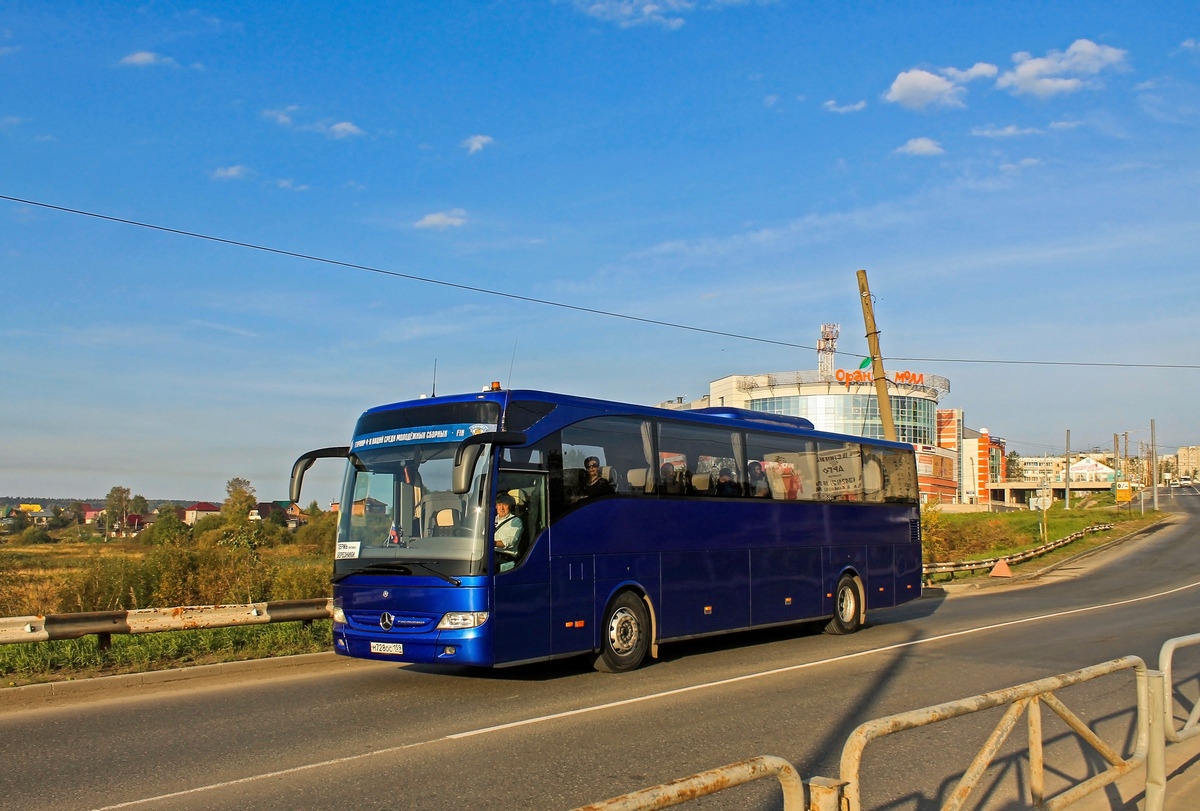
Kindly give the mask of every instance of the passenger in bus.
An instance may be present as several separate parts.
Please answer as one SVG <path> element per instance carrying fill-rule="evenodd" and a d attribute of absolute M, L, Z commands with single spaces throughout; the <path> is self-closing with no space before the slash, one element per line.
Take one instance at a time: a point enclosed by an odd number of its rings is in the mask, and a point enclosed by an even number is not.
<path fill-rule="evenodd" d="M 661 465 L 659 473 L 660 480 L 663 486 L 662 492 L 669 494 L 683 494 L 685 490 L 682 480 L 677 476 L 673 463 L 667 462 Z"/>
<path fill-rule="evenodd" d="M 510 555 L 514 557 L 518 554 L 518 545 L 523 532 L 523 522 L 513 512 L 515 501 L 508 493 L 501 493 L 496 496 L 496 509 L 494 538 L 497 551 Z"/>
<path fill-rule="evenodd" d="M 715 489 L 715 495 L 721 497 L 741 496 L 741 489 L 737 481 L 734 479 L 732 471 L 728 468 L 720 468 L 718 479 Z"/>
<path fill-rule="evenodd" d="M 611 494 L 615 491 L 612 483 L 602 476 L 600 463 L 598 457 L 590 456 L 585 459 L 585 468 L 587 479 L 582 488 L 582 497 L 590 497 Z"/>
<path fill-rule="evenodd" d="M 747 483 L 749 495 L 753 497 L 771 497 L 770 485 L 760 462 L 756 461 L 751 461 L 747 466 Z"/>

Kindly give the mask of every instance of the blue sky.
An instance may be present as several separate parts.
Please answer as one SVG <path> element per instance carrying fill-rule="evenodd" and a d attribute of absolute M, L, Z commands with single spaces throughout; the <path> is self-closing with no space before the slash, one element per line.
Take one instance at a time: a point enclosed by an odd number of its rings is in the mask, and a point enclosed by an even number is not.
<path fill-rule="evenodd" d="M 1028 455 L 1061 449 L 1068 428 L 1074 449 L 1110 445 L 1114 431 L 1148 443 L 1152 418 L 1163 450 L 1198 443 L 1200 315 L 1200 13 L 1193 3 L 1011 3 L 1007 4 L 730 2 L 254 3 L 16 2 L 0 7 L 0 195 L 576 306 L 813 347 L 821 322 L 840 322 L 845 366 L 866 350 L 854 271 L 868 269 L 887 367 L 945 375 L 953 390 L 942 400 Z M 475 390 L 491 382 L 647 403 L 706 394 L 709 381 L 729 375 L 817 368 L 815 352 L 610 318 L 256 251 L 0 200 L 1 348 L 0 495 L 95 498 L 119 483 L 151 498 L 221 499 L 229 477 L 248 477 L 263 498 L 283 498 L 292 459 L 309 448 L 344 443 L 363 408 L 429 392 L 436 360 L 439 393 Z M 1191 365 L 1192 369 L 956 363 L 956 359 Z M 328 501 L 342 472 L 330 462 L 314 468 L 310 495 Z"/>

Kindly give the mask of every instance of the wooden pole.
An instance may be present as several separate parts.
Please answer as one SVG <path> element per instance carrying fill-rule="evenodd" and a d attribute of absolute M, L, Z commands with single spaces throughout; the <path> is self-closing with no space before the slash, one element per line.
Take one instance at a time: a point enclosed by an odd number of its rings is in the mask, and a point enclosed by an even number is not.
<path fill-rule="evenodd" d="M 873 313 L 873 308 L 865 269 L 857 270 L 857 276 L 869 350 L 872 360 L 872 372 L 876 389 L 880 415 L 885 440 L 895 441 L 898 439 L 893 417 L 885 372 L 879 347 L 878 334 Z"/>

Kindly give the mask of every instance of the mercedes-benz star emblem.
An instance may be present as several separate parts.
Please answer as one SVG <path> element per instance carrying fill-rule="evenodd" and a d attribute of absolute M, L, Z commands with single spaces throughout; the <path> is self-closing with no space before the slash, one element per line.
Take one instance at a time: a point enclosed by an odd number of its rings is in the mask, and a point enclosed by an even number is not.
<path fill-rule="evenodd" d="M 395 619 L 393 615 L 386 611 L 381 614 L 379 624 L 383 630 L 387 631 L 392 629 Z"/>

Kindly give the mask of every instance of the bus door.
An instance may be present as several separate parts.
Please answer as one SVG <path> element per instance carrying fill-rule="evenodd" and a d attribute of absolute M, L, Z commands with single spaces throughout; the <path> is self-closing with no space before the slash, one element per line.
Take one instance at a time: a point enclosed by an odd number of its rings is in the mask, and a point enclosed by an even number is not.
<path fill-rule="evenodd" d="M 497 497 L 507 496 L 506 501 L 512 501 L 512 513 L 520 521 L 521 529 L 515 556 L 496 551 L 494 540 L 489 541 L 493 556 L 494 586 L 491 618 L 494 657 L 497 664 L 545 658 L 551 654 L 550 637 L 550 604 L 549 535 L 547 527 L 546 474 L 539 471 L 501 469 L 495 478 L 496 486 L 493 501 Z M 502 531 L 493 526 L 494 533 Z"/>

